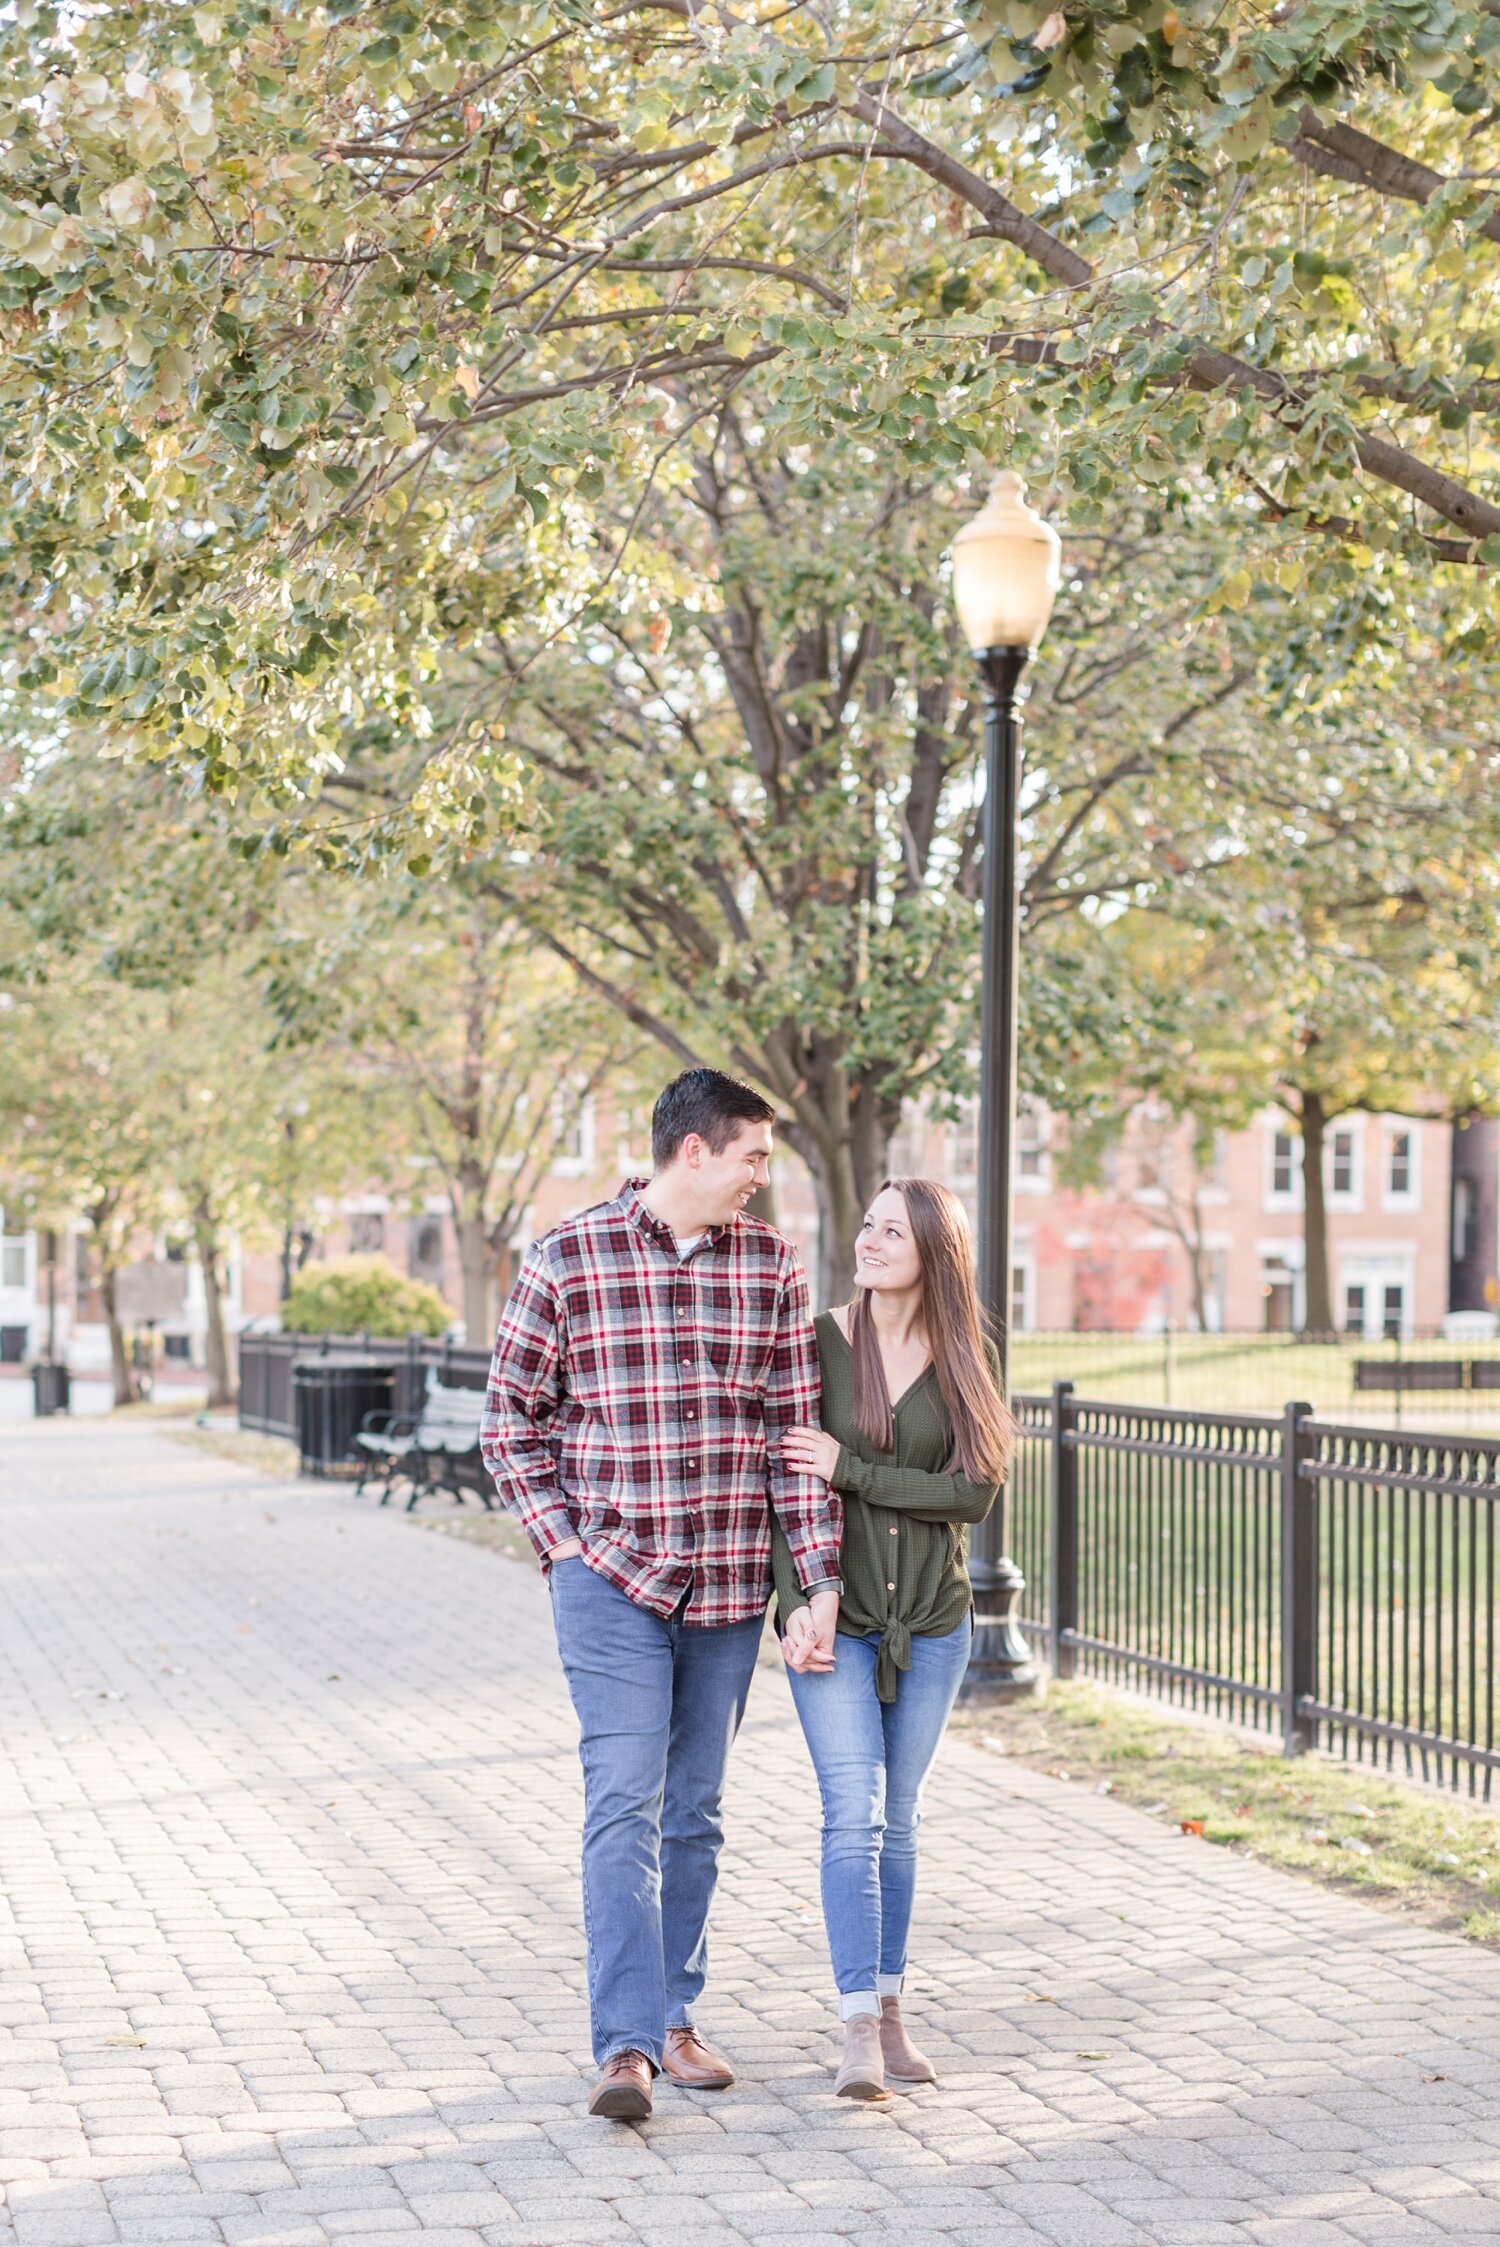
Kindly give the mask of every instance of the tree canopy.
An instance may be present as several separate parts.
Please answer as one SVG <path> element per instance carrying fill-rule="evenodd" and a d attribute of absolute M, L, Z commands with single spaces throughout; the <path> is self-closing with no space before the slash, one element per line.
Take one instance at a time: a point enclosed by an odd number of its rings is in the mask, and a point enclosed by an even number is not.
<path fill-rule="evenodd" d="M 67 14 L 23 0 L 11 19 L 0 145 L 0 374 L 8 477 L 0 505 L 13 693 L 280 819 L 278 846 L 423 858 L 452 839 L 472 848 L 513 817 L 524 770 L 508 734 L 508 699 L 436 693 L 451 655 L 525 615 L 563 642 L 608 606 L 652 603 L 635 536 L 693 432 L 756 378 L 757 415 L 785 446 L 840 439 L 941 481 L 1003 454 L 1040 474 L 1084 527 L 1144 484 L 1171 506 L 1236 506 L 1244 543 L 1201 598 L 1234 607 L 1259 583 L 1347 605 L 1351 633 L 1380 628 L 1433 569 L 1449 573 L 1443 647 L 1457 657 L 1491 635 L 1500 510 L 1489 425 L 1496 394 L 1494 98 L 1500 23 L 1491 0 L 1318 0 L 1290 12 L 1215 0 L 890 12 L 855 0 L 818 13 L 657 0 L 652 5 L 277 7 L 251 0 Z"/>

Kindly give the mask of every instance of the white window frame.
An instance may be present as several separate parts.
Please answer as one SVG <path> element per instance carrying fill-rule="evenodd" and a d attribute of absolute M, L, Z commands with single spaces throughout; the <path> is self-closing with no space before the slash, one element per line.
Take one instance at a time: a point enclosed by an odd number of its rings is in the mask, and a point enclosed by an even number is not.
<path fill-rule="evenodd" d="M 563 1119 L 563 1102 L 568 1101 L 576 1103 L 579 1154 L 575 1155 L 555 1155 L 550 1166 L 553 1175 L 575 1179 L 589 1176 L 596 1165 L 596 1105 L 593 1093 L 584 1094 L 577 1086 L 560 1086 L 555 1096 L 554 1120 L 556 1128 L 561 1128 Z"/>
<path fill-rule="evenodd" d="M 1039 1103 L 1023 1100 L 1018 1105 L 1014 1157 L 1012 1167 L 1015 1192 L 1029 1194 L 1045 1194 L 1051 1189 L 1049 1116 Z M 1022 1170 L 1023 1144 L 1027 1153 L 1035 1153 L 1038 1165 L 1034 1171 Z M 1035 1131 L 1035 1139 L 1023 1140 L 1023 1130 L 1028 1125 Z"/>
<path fill-rule="evenodd" d="M 1379 1241 L 1351 1243 L 1337 1256 L 1335 1274 L 1335 1302 L 1340 1332 L 1345 1332 L 1344 1315 L 1348 1287 L 1361 1286 L 1365 1292 L 1363 1339 L 1374 1340 L 1384 1336 L 1384 1288 L 1398 1284 L 1402 1290 L 1401 1334 L 1408 1337 L 1415 1332 L 1416 1251 L 1412 1243 Z"/>
<path fill-rule="evenodd" d="M 1265 1138 L 1263 1206 L 1268 1211 L 1301 1211 L 1303 1204 L 1302 1143 L 1300 1135 L 1292 1127 L 1291 1120 L 1278 1112 L 1266 1120 Z M 1279 1189 L 1275 1183 L 1277 1139 L 1285 1137 L 1292 1147 L 1292 1184 L 1289 1190 Z"/>
<path fill-rule="evenodd" d="M 0 1292 L 10 1295 L 30 1297 L 35 1291 L 34 1262 L 35 1235 L 30 1233 L 12 1234 L 6 1233 L 0 1236 Z M 18 1280 L 7 1280 L 4 1266 L 18 1250 L 20 1255 L 21 1275 Z"/>
<path fill-rule="evenodd" d="M 1014 1247 L 1012 1253 L 1012 1276 L 1011 1299 L 1019 1292 L 1021 1306 L 1019 1320 L 1012 1318 L 1010 1332 L 1030 1332 L 1036 1329 L 1036 1264 L 1034 1255 L 1030 1247 Z"/>
<path fill-rule="evenodd" d="M 1415 1120 L 1408 1122 L 1392 1122 L 1383 1130 L 1381 1142 L 1381 1207 L 1390 1210 L 1415 1211 L 1421 1208 L 1422 1169 L 1422 1129 Z M 1409 1143 L 1409 1186 L 1403 1190 L 1394 1189 L 1390 1184 L 1395 1141 L 1404 1135 Z"/>
<path fill-rule="evenodd" d="M 1365 1134 L 1363 1117 L 1344 1116 L 1331 1125 L 1325 1141 L 1324 1154 L 1326 1204 L 1331 1211 L 1358 1212 L 1364 1209 Z M 1334 1184 L 1337 1142 L 1345 1137 L 1349 1144 L 1351 1184 L 1339 1190 Z"/>

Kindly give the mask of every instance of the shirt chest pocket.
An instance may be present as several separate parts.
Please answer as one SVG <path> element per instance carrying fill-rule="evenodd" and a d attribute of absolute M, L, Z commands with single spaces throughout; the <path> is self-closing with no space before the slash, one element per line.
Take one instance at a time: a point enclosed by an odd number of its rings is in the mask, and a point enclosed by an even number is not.
<path fill-rule="evenodd" d="M 629 1416 L 639 1399 L 651 1392 L 657 1377 L 660 1357 L 671 1347 L 670 1335 L 664 1331 L 659 1305 L 653 1302 L 650 1289 L 628 1274 L 612 1276 L 606 1287 L 579 1288 L 568 1306 L 566 1344 L 567 1384 L 577 1401 L 606 1419 Z"/>
<path fill-rule="evenodd" d="M 720 1306 L 699 1305 L 696 1326 L 700 1356 L 723 1387 L 738 1398 L 758 1398 L 763 1394 L 770 1367 L 779 1309 L 778 1291 L 774 1281 L 759 1282 L 748 1278 Z"/>

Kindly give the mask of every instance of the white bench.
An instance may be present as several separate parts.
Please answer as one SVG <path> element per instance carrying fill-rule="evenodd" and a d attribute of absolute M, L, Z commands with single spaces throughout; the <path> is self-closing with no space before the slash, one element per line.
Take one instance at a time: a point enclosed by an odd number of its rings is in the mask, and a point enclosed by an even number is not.
<path fill-rule="evenodd" d="M 493 1510 L 493 1498 L 480 1451 L 480 1427 L 485 1401 L 484 1392 L 475 1389 L 444 1386 L 429 1372 L 427 1392 L 420 1415 L 368 1414 L 354 1442 L 362 1460 L 356 1496 L 372 1476 L 382 1481 L 381 1505 L 387 1504 L 393 1487 L 401 1479 L 411 1484 L 406 1510 L 412 1510 L 420 1497 L 437 1488 L 447 1489 L 461 1505 L 465 1486 L 478 1494 L 487 1510 Z"/>

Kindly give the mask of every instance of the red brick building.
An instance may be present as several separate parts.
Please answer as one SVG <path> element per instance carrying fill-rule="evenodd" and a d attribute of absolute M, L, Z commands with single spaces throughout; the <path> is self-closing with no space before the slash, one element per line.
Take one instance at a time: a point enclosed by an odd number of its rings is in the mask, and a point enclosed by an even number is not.
<path fill-rule="evenodd" d="M 1166 1326 L 1244 1331 L 1297 1328 L 1305 1314 L 1301 1143 L 1284 1115 L 1269 1109 L 1245 1131 L 1221 1136 L 1200 1164 L 1187 1136 L 1143 1107 L 1086 1183 L 1073 1178 L 1062 1124 L 1033 1108 L 1022 1116 L 1016 1165 L 1016 1247 L 1013 1322 L 1019 1329 L 1150 1331 Z M 1432 1332 L 1456 1311 L 1481 1318 L 1496 1311 L 1500 1130 L 1488 1120 L 1461 1127 L 1433 1120 L 1355 1114 L 1330 1129 L 1325 1174 L 1336 1323 L 1364 1334 Z M 325 1258 L 372 1251 L 439 1289 L 461 1317 L 458 1263 L 451 1217 L 438 1196 L 419 1206 L 373 1191 L 316 1210 L 293 1250 Z M 649 1169 L 645 1112 L 621 1116 L 590 1099 L 531 1205 L 514 1253 L 564 1217 L 615 1191 L 622 1177 Z M 18 1231 L 0 1236 L 0 1350 L 12 1362 L 38 1353 L 45 1337 L 47 1278 L 36 1235 Z M 103 1369 L 109 1354 L 83 1232 L 63 1236 L 55 1275 L 58 1340 L 77 1370 Z M 141 1242 L 142 1258 L 179 1267 L 175 1292 L 158 1268 L 146 1293 L 161 1309 L 157 1332 L 167 1354 L 201 1365 L 205 1322 L 201 1278 L 189 1254 L 165 1239 Z M 892 1147 L 892 1169 L 942 1178 L 975 1205 L 974 1116 L 951 1126 L 914 1113 Z M 278 1317 L 283 1255 L 267 1242 L 235 1247 L 228 1261 L 229 1326 Z M 795 1157 L 783 1149 L 774 1174 L 778 1220 L 814 1271 L 818 1220 L 810 1180 Z"/>

